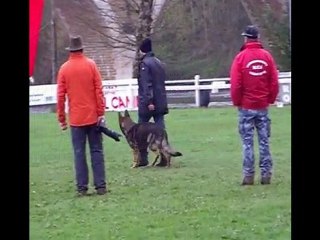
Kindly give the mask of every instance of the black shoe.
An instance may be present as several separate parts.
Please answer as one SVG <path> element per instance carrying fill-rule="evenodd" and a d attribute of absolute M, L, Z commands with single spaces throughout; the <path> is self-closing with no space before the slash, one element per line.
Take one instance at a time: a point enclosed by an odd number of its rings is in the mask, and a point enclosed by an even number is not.
<path fill-rule="evenodd" d="M 105 195 L 107 192 L 106 188 L 98 188 L 96 191 L 98 195 Z"/>

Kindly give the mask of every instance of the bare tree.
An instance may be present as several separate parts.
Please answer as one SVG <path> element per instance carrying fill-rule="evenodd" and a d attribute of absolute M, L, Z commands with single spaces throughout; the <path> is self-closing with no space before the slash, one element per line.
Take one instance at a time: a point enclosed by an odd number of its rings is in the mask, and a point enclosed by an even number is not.
<path fill-rule="evenodd" d="M 137 77 L 137 73 L 140 57 L 139 50 L 139 46 L 144 38 L 151 36 L 152 31 L 154 8 L 154 0 L 94 0 L 94 1 L 98 7 L 99 11 L 106 21 L 98 26 L 93 15 L 90 20 L 90 16 L 78 16 L 79 20 L 95 31 L 97 31 L 104 36 L 104 43 L 108 47 L 124 51 L 128 50 L 134 52 L 133 77 Z"/>
<path fill-rule="evenodd" d="M 153 22 L 152 14 L 153 12 L 153 5 L 154 1 L 152 0 L 142 0 L 140 1 L 139 12 L 139 17 L 138 24 L 136 27 L 135 35 L 136 41 L 136 51 L 134 64 L 133 69 L 133 74 L 136 78 L 138 72 L 139 62 L 139 57 L 140 59 L 138 46 L 140 45 L 144 38 L 149 37 L 151 34 L 151 26 Z"/>

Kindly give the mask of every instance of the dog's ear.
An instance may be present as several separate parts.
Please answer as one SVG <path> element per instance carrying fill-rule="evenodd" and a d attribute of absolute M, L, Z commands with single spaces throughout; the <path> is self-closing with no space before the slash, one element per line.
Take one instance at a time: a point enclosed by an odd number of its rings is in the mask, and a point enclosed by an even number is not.
<path fill-rule="evenodd" d="M 128 110 L 125 110 L 124 115 L 126 117 L 130 117 Z"/>
<path fill-rule="evenodd" d="M 123 116 L 122 115 L 120 111 L 119 110 L 118 115 L 119 122 L 122 121 Z"/>

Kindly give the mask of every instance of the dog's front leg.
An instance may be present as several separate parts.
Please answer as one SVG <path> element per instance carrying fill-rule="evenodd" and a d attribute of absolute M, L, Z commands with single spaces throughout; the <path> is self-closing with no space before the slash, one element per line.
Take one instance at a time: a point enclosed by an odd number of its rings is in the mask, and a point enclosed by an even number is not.
<path fill-rule="evenodd" d="M 136 148 L 135 148 L 132 150 L 133 154 L 133 163 L 132 168 L 134 168 L 138 167 L 140 160 L 140 154 L 138 149 Z"/>

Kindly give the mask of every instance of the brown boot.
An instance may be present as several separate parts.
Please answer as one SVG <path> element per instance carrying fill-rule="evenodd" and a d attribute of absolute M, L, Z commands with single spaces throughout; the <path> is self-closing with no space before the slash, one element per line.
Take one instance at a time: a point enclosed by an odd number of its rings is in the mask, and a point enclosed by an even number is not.
<path fill-rule="evenodd" d="M 262 177 L 261 179 L 261 183 L 262 185 L 266 185 L 271 183 L 271 177 Z"/>
<path fill-rule="evenodd" d="M 254 183 L 254 176 L 246 176 L 243 178 L 242 185 L 253 185 Z"/>
<path fill-rule="evenodd" d="M 99 188 L 97 189 L 96 190 L 97 194 L 100 195 L 105 195 L 107 192 L 106 188 Z"/>

